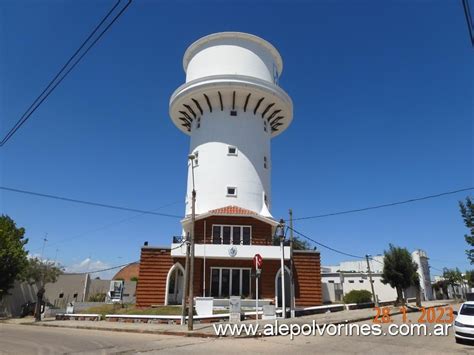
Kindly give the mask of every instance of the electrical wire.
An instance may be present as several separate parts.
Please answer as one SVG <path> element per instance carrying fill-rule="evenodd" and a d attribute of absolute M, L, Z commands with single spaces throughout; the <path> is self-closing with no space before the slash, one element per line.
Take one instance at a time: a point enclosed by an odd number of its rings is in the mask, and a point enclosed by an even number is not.
<path fill-rule="evenodd" d="M 181 248 L 183 245 L 188 243 L 188 242 L 185 238 L 181 243 L 181 244 L 175 247 L 170 249 L 171 251 L 174 250 Z"/>
<path fill-rule="evenodd" d="M 182 216 L 175 215 L 155 212 L 151 211 L 144 210 L 119 206 L 96 202 L 75 199 L 54 195 L 35 192 L 24 190 L 17 189 L 3 186 L 0 186 L 0 190 L 25 194 L 35 196 L 42 197 L 64 201 L 69 202 L 88 205 L 99 207 L 133 212 L 137 212 L 143 214 L 147 214 L 165 217 L 176 218 L 182 218 Z"/>
<path fill-rule="evenodd" d="M 474 187 L 465 188 L 452 191 L 444 192 L 432 195 L 400 201 L 379 205 L 349 210 L 335 212 L 318 215 L 309 216 L 297 218 L 294 218 L 293 221 L 313 219 L 328 217 L 333 216 L 353 213 L 360 212 L 377 209 L 389 207 L 416 202 L 424 200 L 431 199 L 454 194 L 465 191 L 474 190 Z"/>
<path fill-rule="evenodd" d="M 3 145 L 16 127 L 20 124 L 27 114 L 43 95 L 51 86 L 61 74 L 64 70 L 71 62 L 74 58 L 76 56 L 102 25 L 119 4 L 121 0 L 118 0 L 116 3 L 104 17 L 87 38 L 76 51 L 68 60 L 59 71 L 42 92 L 37 97 L 21 117 L 19 121 L 14 125 L 10 131 L 0 143 L 0 145 Z"/>
<path fill-rule="evenodd" d="M 121 0 L 118 0 L 116 3 L 106 15 L 94 29 L 92 32 L 55 76 L 41 93 L 33 102 L 17 122 L 4 137 L 0 142 L 0 147 L 2 147 L 21 127 L 31 116 L 36 110 L 48 97 L 64 79 L 75 67 L 89 51 L 108 30 L 125 11 L 133 0 L 128 0 L 128 2 L 88 47 L 83 53 L 54 85 L 53 84 L 62 74 L 67 67 L 85 46 L 118 6 Z"/>
<path fill-rule="evenodd" d="M 337 253 L 354 258 L 361 259 L 365 259 L 365 257 L 344 252 L 331 247 L 322 243 L 318 242 L 317 241 L 298 231 L 291 227 L 287 227 L 297 234 L 306 239 L 320 246 Z"/>
<path fill-rule="evenodd" d="M 81 272 L 66 272 L 69 274 L 90 274 L 108 271 L 113 270 L 119 268 L 125 267 L 132 264 L 139 263 L 140 261 L 138 260 L 136 261 L 135 261 L 120 265 L 97 270 Z M 183 241 L 179 246 L 172 248 L 169 250 L 174 250 L 179 248 L 183 246 L 186 242 L 187 241 Z"/>
<path fill-rule="evenodd" d="M 71 237 L 63 239 L 45 246 L 45 249 L 73 240 L 81 238 L 86 235 L 92 233 L 120 224 L 127 222 L 145 215 L 144 213 L 140 213 L 120 220 L 115 222 L 109 223 L 93 229 L 83 232 Z M 181 203 L 181 201 L 178 201 L 161 206 L 156 209 L 152 210 L 153 212 L 166 207 Z M 43 248 L 38 248 L 31 251 L 33 252 L 41 250 Z"/>
<path fill-rule="evenodd" d="M 384 265 L 384 263 L 378 260 L 373 258 L 369 258 L 369 259 L 382 265 Z"/>
<path fill-rule="evenodd" d="M 469 2 L 468 0 L 462 0 L 463 6 L 464 11 L 468 28 L 469 35 L 471 42 L 472 46 L 474 46 L 474 35 L 473 31 L 474 25 L 472 18 L 470 9 Z"/>
<path fill-rule="evenodd" d="M 116 266 L 103 269 L 95 270 L 91 271 L 79 272 L 67 272 L 67 274 L 74 274 L 78 275 L 87 274 L 91 274 L 96 273 L 103 272 L 120 268 L 136 263 L 140 262 L 138 261 L 135 261 Z"/>
<path fill-rule="evenodd" d="M 68 274 L 73 274 L 77 275 L 86 274 L 90 274 L 108 271 L 113 270 L 119 268 L 125 267 L 132 264 L 139 263 L 140 261 L 138 260 L 136 261 L 135 261 L 120 265 L 97 270 L 81 272 L 65 272 Z M 174 248 L 173 248 L 169 250 L 174 250 L 179 248 L 187 242 L 183 240 L 182 244 Z"/>

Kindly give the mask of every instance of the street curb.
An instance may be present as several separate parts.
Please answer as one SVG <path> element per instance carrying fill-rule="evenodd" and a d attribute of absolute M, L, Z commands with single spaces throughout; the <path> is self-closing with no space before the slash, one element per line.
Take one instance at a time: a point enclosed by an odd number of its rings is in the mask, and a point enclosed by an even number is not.
<path fill-rule="evenodd" d="M 189 337 L 208 338 L 238 338 L 242 339 L 249 338 L 259 338 L 275 336 L 284 336 L 279 334 L 264 335 L 266 334 L 236 336 L 226 335 L 218 335 L 210 333 L 197 332 L 181 331 L 158 330 L 138 329 L 110 328 L 87 326 L 62 325 L 42 323 L 19 323 L 19 325 L 26 325 L 37 326 L 75 329 L 96 330 L 121 332 L 147 334 L 154 334 Z M 331 324 L 336 325 L 354 323 L 373 319 L 375 316 L 367 316 L 341 321 L 337 321 L 322 323 L 318 323 L 318 325 Z M 437 307 L 444 307 L 448 305 L 448 303 L 425 307 L 425 309 L 429 309 Z M 414 313 L 419 312 L 421 310 L 407 307 L 407 313 Z M 403 314 L 401 311 L 390 313 L 391 316 Z"/>
<path fill-rule="evenodd" d="M 155 334 L 175 336 L 191 337 L 206 338 L 217 338 L 220 336 L 213 334 L 198 332 L 173 331 L 163 330 L 132 329 L 116 328 L 109 328 L 89 326 L 82 326 L 62 325 L 42 323 L 43 324 L 33 323 L 20 323 L 20 325 L 27 325 L 43 327 L 67 328 L 72 329 L 98 330 L 104 331 L 125 332 L 130 333 L 151 334 Z"/>

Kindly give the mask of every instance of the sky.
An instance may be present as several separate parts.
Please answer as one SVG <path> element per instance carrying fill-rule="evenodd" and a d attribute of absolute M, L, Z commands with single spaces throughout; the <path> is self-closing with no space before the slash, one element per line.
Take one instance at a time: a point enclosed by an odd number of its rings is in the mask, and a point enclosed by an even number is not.
<path fill-rule="evenodd" d="M 186 80 L 182 65 L 183 52 L 192 42 L 205 35 L 222 31 L 250 32 L 272 42 L 280 52 L 285 63 L 279 85 L 292 97 L 295 117 L 289 129 L 272 141 L 272 213 L 275 218 L 288 218 L 288 209 L 293 208 L 295 218 L 366 207 L 474 186 L 474 53 L 460 1 L 223 1 L 134 1 L 124 14 L 5 146 L 0 149 L 0 186 L 183 216 L 189 139 L 172 124 L 168 114 L 169 95 Z M 179 218 L 162 217 L 70 203 L 0 190 L 0 212 L 13 218 L 26 232 L 30 252 L 59 262 L 71 271 L 95 270 L 138 260 L 144 240 L 151 245 L 170 245 L 172 236 L 181 234 Z M 115 1 L 3 0 L 0 5 L 0 134 L 5 134 L 105 14 Z M 295 222 L 295 229 L 326 245 L 355 255 L 382 254 L 390 243 L 413 250 L 420 248 L 427 252 L 435 275 L 444 267 L 471 268 L 465 255 L 464 226 L 457 205 L 469 192 L 419 202 L 364 212 Z M 319 247 L 323 265 L 335 264 L 350 258 Z"/>

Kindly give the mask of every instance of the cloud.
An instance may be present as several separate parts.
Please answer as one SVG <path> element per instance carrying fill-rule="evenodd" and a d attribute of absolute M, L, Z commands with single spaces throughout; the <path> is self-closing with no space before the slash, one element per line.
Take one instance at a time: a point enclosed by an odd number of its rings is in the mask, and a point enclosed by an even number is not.
<path fill-rule="evenodd" d="M 65 271 L 71 273 L 85 273 L 89 272 L 92 279 L 98 277 L 102 279 L 111 279 L 115 274 L 118 270 L 117 269 L 100 272 L 93 272 L 97 270 L 102 270 L 111 267 L 111 265 L 107 263 L 100 260 L 94 260 L 87 258 L 82 261 L 76 264 L 70 265 L 72 266 L 66 267 Z"/>

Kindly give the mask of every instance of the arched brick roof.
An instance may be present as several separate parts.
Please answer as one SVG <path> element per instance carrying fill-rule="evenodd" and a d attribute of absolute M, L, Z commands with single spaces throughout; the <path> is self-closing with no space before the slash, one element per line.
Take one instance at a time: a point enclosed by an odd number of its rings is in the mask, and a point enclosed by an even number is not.
<path fill-rule="evenodd" d="M 138 277 L 139 271 L 139 262 L 135 262 L 124 267 L 115 274 L 113 278 L 115 280 L 119 279 L 123 279 L 125 281 L 130 281 L 130 279 L 134 277 Z"/>

